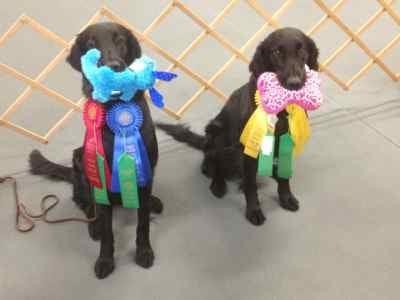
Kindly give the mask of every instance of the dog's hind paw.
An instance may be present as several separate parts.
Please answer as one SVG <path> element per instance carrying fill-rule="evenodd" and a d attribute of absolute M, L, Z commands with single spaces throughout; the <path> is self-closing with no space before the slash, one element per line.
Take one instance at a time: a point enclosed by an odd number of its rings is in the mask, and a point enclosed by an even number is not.
<path fill-rule="evenodd" d="M 264 214 L 260 208 L 256 208 L 258 209 L 247 209 L 246 212 L 246 217 L 250 223 L 256 226 L 260 226 L 261 225 L 265 222 L 266 218 L 264 215 Z"/>
<path fill-rule="evenodd" d="M 140 266 L 147 269 L 148 268 L 149 268 L 153 265 L 154 259 L 154 253 L 151 247 L 150 246 L 148 247 L 138 247 L 135 254 L 135 262 Z"/>
<path fill-rule="evenodd" d="M 279 202 L 281 207 L 287 210 L 291 211 L 295 211 L 299 210 L 299 202 L 296 198 L 292 193 L 287 193 L 283 194 L 280 194 L 279 197 Z"/>
<path fill-rule="evenodd" d="M 96 262 L 95 267 L 95 272 L 96 276 L 98 279 L 102 279 L 106 277 L 112 273 L 115 267 L 114 263 L 114 259 L 111 257 L 112 258 L 107 258 L 99 257 Z"/>
<path fill-rule="evenodd" d="M 225 181 L 219 181 L 213 180 L 210 186 L 210 189 L 213 195 L 219 198 L 221 198 L 226 194 L 227 190 L 227 186 Z"/>
<path fill-rule="evenodd" d="M 161 214 L 163 211 L 164 207 L 162 202 L 158 197 L 151 195 L 150 198 L 150 203 L 151 212 L 158 214 Z"/>

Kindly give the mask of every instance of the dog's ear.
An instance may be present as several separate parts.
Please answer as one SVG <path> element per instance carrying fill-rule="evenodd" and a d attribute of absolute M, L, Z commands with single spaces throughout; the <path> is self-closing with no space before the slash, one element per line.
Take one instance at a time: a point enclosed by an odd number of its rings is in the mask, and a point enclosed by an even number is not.
<path fill-rule="evenodd" d="M 83 33 L 79 34 L 75 40 L 75 41 L 70 50 L 70 52 L 66 59 L 67 62 L 76 70 L 80 72 L 81 72 L 81 58 L 83 50 L 83 36 L 82 34 Z"/>
<path fill-rule="evenodd" d="M 124 35 L 126 36 L 127 50 L 125 61 L 128 66 L 131 65 L 134 60 L 141 57 L 141 48 L 139 43 L 137 39 L 132 33 L 131 31 L 124 27 L 122 27 L 123 32 L 124 30 Z"/>
<path fill-rule="evenodd" d="M 270 42 L 271 44 L 270 38 L 267 38 L 267 39 L 260 43 L 257 48 L 252 60 L 249 66 L 249 70 L 255 78 L 258 78 L 262 73 L 266 72 L 270 72 L 274 71 L 272 65 L 270 61 Z"/>
<path fill-rule="evenodd" d="M 310 37 L 306 36 L 305 36 L 308 52 L 308 59 L 307 64 L 310 68 L 311 69 L 317 71 L 319 70 L 319 62 L 318 64 L 319 51 L 315 43 Z"/>

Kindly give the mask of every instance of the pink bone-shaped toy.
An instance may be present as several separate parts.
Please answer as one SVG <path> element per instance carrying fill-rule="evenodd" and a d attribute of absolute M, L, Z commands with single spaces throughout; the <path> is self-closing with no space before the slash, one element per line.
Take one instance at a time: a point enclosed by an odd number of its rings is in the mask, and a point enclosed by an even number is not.
<path fill-rule="evenodd" d="M 323 101 L 323 98 L 321 90 L 321 81 L 317 71 L 311 70 L 306 64 L 306 82 L 302 88 L 298 90 L 287 90 L 281 85 L 275 73 L 270 72 L 266 72 L 260 75 L 257 82 L 257 85 L 260 96 L 261 104 L 266 112 L 272 114 L 276 114 L 285 109 L 288 104 L 296 104 L 306 110 L 314 110 L 320 107 Z"/>

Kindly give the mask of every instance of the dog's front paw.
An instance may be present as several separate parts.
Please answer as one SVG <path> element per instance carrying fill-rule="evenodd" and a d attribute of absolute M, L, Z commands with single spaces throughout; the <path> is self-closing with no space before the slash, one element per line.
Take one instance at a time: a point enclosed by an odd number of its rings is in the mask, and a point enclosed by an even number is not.
<path fill-rule="evenodd" d="M 226 182 L 225 181 L 221 181 L 213 180 L 210 186 L 210 189 L 214 196 L 218 197 L 219 198 L 223 197 L 226 194 L 227 190 Z"/>
<path fill-rule="evenodd" d="M 162 201 L 157 197 L 152 195 L 151 197 L 150 195 L 150 206 L 151 212 L 158 214 L 160 214 L 162 213 L 164 208 L 163 205 Z"/>
<path fill-rule="evenodd" d="M 94 241 L 96 241 L 100 240 L 101 234 L 101 230 L 99 222 L 95 221 L 94 222 L 90 222 L 88 225 L 88 229 L 89 235 Z"/>
<path fill-rule="evenodd" d="M 95 272 L 96 276 L 98 279 L 102 279 L 106 277 L 113 272 L 113 271 L 115 267 L 114 263 L 114 259 L 111 257 L 112 258 L 107 258 L 99 257 L 96 262 L 95 267 Z"/>
<path fill-rule="evenodd" d="M 246 217 L 249 221 L 251 223 L 256 226 L 260 226 L 261 225 L 265 222 L 266 218 L 264 215 L 263 211 L 259 208 L 255 208 L 257 209 L 246 209 Z"/>
<path fill-rule="evenodd" d="M 287 193 L 283 194 L 280 194 L 279 197 L 279 202 L 281 207 L 287 210 L 292 211 L 297 211 L 299 208 L 299 202 L 296 198 L 292 193 Z"/>
<path fill-rule="evenodd" d="M 148 247 L 138 247 L 136 251 L 135 258 L 135 262 L 140 266 L 144 268 L 149 268 L 153 265 L 154 259 L 154 254 L 152 249 L 149 245 Z"/>

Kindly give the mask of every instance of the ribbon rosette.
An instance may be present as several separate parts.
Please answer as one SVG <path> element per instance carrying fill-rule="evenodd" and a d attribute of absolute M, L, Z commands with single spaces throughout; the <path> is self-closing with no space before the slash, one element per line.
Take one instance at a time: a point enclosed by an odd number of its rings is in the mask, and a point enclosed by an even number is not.
<path fill-rule="evenodd" d="M 321 81 L 317 71 L 311 70 L 306 64 L 306 81 L 303 87 L 298 90 L 288 90 L 282 87 L 275 73 L 270 72 L 266 72 L 260 75 L 257 81 L 257 86 L 260 96 L 261 104 L 266 112 L 272 114 L 276 114 L 285 109 L 290 104 L 297 104 L 305 110 L 314 110 L 320 107 L 323 101 L 323 98 L 321 90 Z"/>
<path fill-rule="evenodd" d="M 137 185 L 143 187 L 147 185 L 151 178 L 151 169 L 146 148 L 141 135 L 140 131 L 143 121 L 143 115 L 139 106 L 134 103 L 117 103 L 108 112 L 106 118 L 107 124 L 113 132 L 115 136 L 114 143 L 113 164 L 112 173 L 111 192 L 121 192 L 124 206 L 130 206 L 125 203 L 136 201 L 131 199 L 137 194 Z"/>
<path fill-rule="evenodd" d="M 90 99 L 85 103 L 83 115 L 84 123 L 86 127 L 86 131 L 84 143 L 84 153 L 83 160 L 85 173 L 89 181 L 94 188 L 94 196 L 97 203 L 104 204 L 109 204 L 107 190 L 110 187 L 111 177 L 110 171 L 106 160 L 105 159 L 105 154 L 102 139 L 102 132 L 105 122 L 105 112 L 103 106 Z"/>
<path fill-rule="evenodd" d="M 102 129 L 105 123 L 105 113 L 104 109 L 101 105 L 90 99 L 85 103 L 83 115 L 84 123 L 87 129 L 86 131 L 84 143 L 84 157 L 83 157 L 86 175 L 92 185 L 98 188 L 103 188 L 100 176 L 100 171 L 97 162 L 97 154 L 104 158 L 105 154 L 102 139 Z M 105 169 L 106 181 L 109 185 L 111 176 L 107 163 L 105 161 Z"/>

